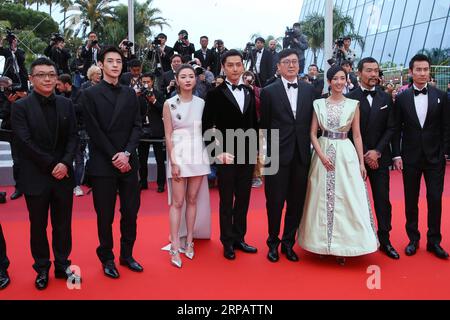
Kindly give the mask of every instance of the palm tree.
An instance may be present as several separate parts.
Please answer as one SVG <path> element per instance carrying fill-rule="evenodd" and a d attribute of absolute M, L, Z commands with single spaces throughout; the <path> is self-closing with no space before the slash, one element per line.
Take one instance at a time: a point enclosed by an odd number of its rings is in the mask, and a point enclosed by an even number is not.
<path fill-rule="evenodd" d="M 424 54 L 429 57 L 430 61 L 431 61 L 431 65 L 449 65 L 450 63 L 450 56 L 449 54 L 450 48 L 445 49 L 433 48 L 431 49 L 424 49 L 419 51 L 418 53 L 423 54 Z"/>
<path fill-rule="evenodd" d="M 309 46 L 313 53 L 314 57 L 314 63 L 317 64 L 318 54 L 320 50 L 324 48 L 324 38 L 325 20 L 323 16 L 315 12 L 314 14 L 307 16 L 304 21 L 300 22 L 302 31 L 308 38 Z M 335 8 L 333 11 L 333 38 L 336 39 L 341 38 L 344 36 L 349 36 L 359 44 L 363 49 L 364 45 L 363 37 L 362 37 L 354 32 L 354 26 L 352 17 L 343 15 L 340 11 Z"/>
<path fill-rule="evenodd" d="M 67 12 L 72 5 L 73 7 L 73 1 L 71 0 L 60 0 L 59 3 L 59 4 L 61 7 L 60 13 L 63 13 L 63 20 L 60 22 L 63 23 L 63 32 L 65 32 L 66 28 L 66 18 Z"/>

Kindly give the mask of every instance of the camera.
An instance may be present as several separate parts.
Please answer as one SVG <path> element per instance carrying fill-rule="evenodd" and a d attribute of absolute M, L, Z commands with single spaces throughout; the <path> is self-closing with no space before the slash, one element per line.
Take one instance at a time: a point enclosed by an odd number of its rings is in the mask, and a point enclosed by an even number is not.
<path fill-rule="evenodd" d="M 11 45 L 11 44 L 16 37 L 13 32 L 9 29 L 6 29 L 6 39 L 10 45 Z"/>
<path fill-rule="evenodd" d="M 98 44 L 98 40 L 93 40 L 91 43 L 92 46 L 94 46 Z"/>
<path fill-rule="evenodd" d="M 180 35 L 182 35 L 184 40 L 188 40 L 188 34 L 186 33 L 180 33 Z"/>
<path fill-rule="evenodd" d="M 286 27 L 285 36 L 288 37 L 295 37 L 296 35 L 296 31 L 292 28 Z"/>
<path fill-rule="evenodd" d="M 133 47 L 134 43 L 133 45 L 133 42 L 126 40 L 128 41 L 123 41 L 123 45 L 127 48 L 129 49 L 129 48 Z"/>
<path fill-rule="evenodd" d="M 202 67 L 198 65 L 197 65 L 195 60 L 193 60 L 188 63 L 194 68 L 196 76 L 198 76 L 204 73 L 205 69 Z"/>
<path fill-rule="evenodd" d="M 157 37 L 156 36 L 152 43 L 154 45 L 161 45 L 161 40 Z"/>
<path fill-rule="evenodd" d="M 344 46 L 344 39 L 342 38 L 338 38 L 335 42 L 336 46 L 340 48 Z"/>
<path fill-rule="evenodd" d="M 64 41 L 64 37 L 59 33 L 53 33 L 51 36 L 50 41 L 54 43 L 56 43 L 60 41 Z"/>
<path fill-rule="evenodd" d="M 246 44 L 245 51 L 248 51 L 254 48 L 255 48 L 255 44 L 251 42 L 249 42 Z"/>
<path fill-rule="evenodd" d="M 141 94 L 145 96 L 146 97 L 150 97 L 154 96 L 154 93 L 153 88 L 148 88 L 144 87 L 141 92 Z"/>

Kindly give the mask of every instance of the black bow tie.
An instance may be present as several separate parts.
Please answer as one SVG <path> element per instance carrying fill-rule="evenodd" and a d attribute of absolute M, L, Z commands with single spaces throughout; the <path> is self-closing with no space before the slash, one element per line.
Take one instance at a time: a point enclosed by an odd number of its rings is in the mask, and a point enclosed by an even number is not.
<path fill-rule="evenodd" d="M 255 51 L 258 53 L 259 53 L 263 52 L 260 50 Z"/>
<path fill-rule="evenodd" d="M 244 87 L 244 85 L 242 84 L 237 85 L 229 83 L 229 82 L 226 83 L 232 87 L 232 91 L 237 90 L 235 89 L 242 90 Z"/>
<path fill-rule="evenodd" d="M 288 89 L 292 87 L 296 89 L 298 88 L 298 84 L 296 83 L 288 83 L 287 86 Z"/>
<path fill-rule="evenodd" d="M 364 95 L 365 95 L 366 98 L 369 94 L 370 96 L 371 94 L 372 98 L 376 95 L 376 90 L 371 91 L 369 90 L 362 90 Z"/>
<path fill-rule="evenodd" d="M 427 94 L 427 87 L 425 87 L 421 90 L 414 89 L 414 95 L 417 96 L 420 94 L 428 95 Z"/>

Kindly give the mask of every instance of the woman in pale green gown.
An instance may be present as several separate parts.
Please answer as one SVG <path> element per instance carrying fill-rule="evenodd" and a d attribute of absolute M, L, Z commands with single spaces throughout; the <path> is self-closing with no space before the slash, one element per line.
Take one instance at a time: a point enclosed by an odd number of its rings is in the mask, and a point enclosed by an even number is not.
<path fill-rule="evenodd" d="M 365 255 L 377 251 L 378 243 L 373 222 L 373 218 L 365 182 L 367 173 L 364 164 L 362 143 L 359 125 L 360 120 L 358 101 L 344 97 L 342 91 L 347 81 L 347 73 L 339 66 L 333 66 L 327 73 L 328 81 L 331 87 L 331 96 L 326 99 L 319 99 L 314 102 L 314 111 L 311 129 L 311 138 L 314 149 L 309 175 L 309 179 L 303 216 L 300 224 L 298 238 L 300 246 L 306 250 L 321 255 L 332 255 L 338 257 L 338 262 L 343 264 L 346 257 Z M 354 145 L 347 137 L 349 130 L 352 130 Z M 317 138 L 318 127 L 322 130 L 322 136 Z"/>

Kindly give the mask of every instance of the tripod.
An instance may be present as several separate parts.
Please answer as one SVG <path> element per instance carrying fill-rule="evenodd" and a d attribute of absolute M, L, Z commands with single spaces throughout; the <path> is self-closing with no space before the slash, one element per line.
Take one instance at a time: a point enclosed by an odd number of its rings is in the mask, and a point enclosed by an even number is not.
<path fill-rule="evenodd" d="M 250 56 L 250 60 L 248 58 L 247 60 L 245 68 L 251 71 L 255 74 L 256 82 L 256 84 L 260 86 L 261 87 L 263 87 L 263 85 L 260 80 L 259 73 L 256 68 L 256 56 L 257 55 L 253 56 L 253 52 L 252 46 L 248 46 L 247 44 L 245 51 L 246 50 L 248 53 L 247 57 Z M 248 68 L 248 63 L 250 62 L 250 68 Z M 250 69 L 252 65 L 254 69 L 250 70 Z"/>

